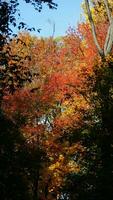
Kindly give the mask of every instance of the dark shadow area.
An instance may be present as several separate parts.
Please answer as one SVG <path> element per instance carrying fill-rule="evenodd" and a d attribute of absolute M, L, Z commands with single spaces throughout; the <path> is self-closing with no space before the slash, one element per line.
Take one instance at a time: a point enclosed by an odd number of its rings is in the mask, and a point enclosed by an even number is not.
<path fill-rule="evenodd" d="M 0 198 L 3 200 L 27 200 L 31 199 L 31 197 L 29 187 L 28 171 L 27 167 L 23 161 L 24 160 L 28 159 L 28 154 L 27 150 L 25 146 L 25 140 L 21 134 L 18 130 L 18 127 L 9 120 L 7 119 L 2 115 L 0 117 Z"/>

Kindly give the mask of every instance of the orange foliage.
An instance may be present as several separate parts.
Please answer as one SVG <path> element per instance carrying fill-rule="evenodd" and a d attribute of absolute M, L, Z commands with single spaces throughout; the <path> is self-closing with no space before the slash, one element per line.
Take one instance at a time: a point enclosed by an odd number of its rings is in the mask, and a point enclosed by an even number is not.
<path fill-rule="evenodd" d="M 68 34 L 62 38 L 62 43 L 61 45 L 50 38 L 51 39 L 41 39 L 33 38 L 28 35 L 20 35 L 21 40 L 25 43 L 25 47 L 21 42 L 17 43 L 15 39 L 10 45 L 12 54 L 19 54 L 22 58 L 22 62 L 21 73 L 19 69 L 20 76 L 24 76 L 24 72 L 27 70 L 31 75 L 31 82 L 27 81 L 23 84 L 22 89 L 18 89 L 12 94 L 6 93 L 3 100 L 2 107 L 6 115 L 16 123 L 18 123 L 21 131 L 27 140 L 28 144 L 35 143 L 45 150 L 48 157 L 48 160 L 41 170 L 41 178 L 40 185 L 42 193 L 48 184 L 48 199 L 52 199 L 51 195 L 53 192 L 58 194 L 58 190 L 62 187 L 65 175 L 71 172 L 78 173 L 80 172 L 81 168 L 80 164 L 70 159 L 71 155 L 75 154 L 79 151 L 80 158 L 84 156 L 85 150 L 81 143 L 68 144 L 70 143 L 65 140 L 64 144 L 61 144 L 60 139 L 67 134 L 71 134 L 71 130 L 76 130 L 81 128 L 85 124 L 84 115 L 92 109 L 92 105 L 90 101 L 90 91 L 92 90 L 94 81 L 90 79 L 94 72 L 94 64 L 98 58 L 97 51 L 95 47 L 90 29 L 88 24 L 83 23 L 78 26 L 77 32 L 69 28 Z M 103 45 L 107 28 L 107 24 L 105 28 L 101 27 L 97 29 L 99 42 Z M 17 62 L 10 59 L 9 64 L 10 68 Z M 13 78 L 15 77 L 13 72 L 12 74 Z M 30 57 L 30 59 L 24 59 Z"/>

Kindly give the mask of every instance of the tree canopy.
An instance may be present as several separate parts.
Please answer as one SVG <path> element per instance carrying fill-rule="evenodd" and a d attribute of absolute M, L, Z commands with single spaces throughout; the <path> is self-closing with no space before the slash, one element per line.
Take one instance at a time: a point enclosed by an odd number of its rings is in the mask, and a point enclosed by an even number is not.
<path fill-rule="evenodd" d="M 2 54 L 1 63 L 1 82 L 0 82 L 2 98 L 1 97 L 0 131 L 0 195 L 3 200 L 85 200 L 100 200 L 113 199 L 113 188 L 112 184 L 113 180 L 113 61 L 112 26 L 113 4 L 111 0 L 95 1 L 91 1 L 85 0 L 83 6 L 86 19 L 78 24 L 77 29 L 69 28 L 66 35 L 57 39 L 51 38 L 39 38 L 31 36 L 28 32 L 19 33 L 16 37 L 12 37 L 8 42 L 4 42 L 1 49 Z M 40 5 L 45 2 L 52 8 L 57 6 L 51 1 L 36 1 L 39 10 L 41 9 Z M 0 37 L 4 40 L 7 28 L 5 25 Z M 25 1 L 28 3 L 34 3 L 34 1 Z M 18 1 L 10 1 L 13 3 Z"/>

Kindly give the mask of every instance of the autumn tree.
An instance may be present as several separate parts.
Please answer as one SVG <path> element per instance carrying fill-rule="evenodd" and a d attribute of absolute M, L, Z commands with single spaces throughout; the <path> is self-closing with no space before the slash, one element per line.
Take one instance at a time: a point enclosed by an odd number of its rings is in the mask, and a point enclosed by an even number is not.
<path fill-rule="evenodd" d="M 92 1 L 92 8 L 89 7 L 89 1 L 85 1 L 85 13 L 87 10 L 87 18 L 85 23 L 79 24 L 77 34 L 81 36 L 82 40 L 80 44 L 83 56 L 81 60 L 80 60 L 84 67 L 85 73 L 83 76 L 87 74 L 87 78 L 86 80 L 87 86 L 87 90 L 80 90 L 83 88 L 77 87 L 79 94 L 80 92 L 89 103 L 90 110 L 84 110 L 83 126 L 79 130 L 79 135 L 78 140 L 81 142 L 85 149 L 84 154 L 82 161 L 81 170 L 77 173 L 69 173 L 66 179 L 66 183 L 61 195 L 59 199 L 85 199 L 108 199 L 106 198 L 112 199 L 112 179 L 113 181 L 112 172 L 113 167 L 112 162 L 112 148 L 113 138 L 112 134 L 113 130 L 112 127 L 113 121 L 112 88 L 113 84 L 112 73 L 112 2 L 103 1 Z M 73 128 L 72 136 L 77 134 L 77 130 Z M 102 16 L 101 21 L 99 16 Z M 75 90 L 76 92 L 76 88 L 73 84 Z M 72 41 L 71 33 L 70 37 Z M 101 10 L 101 13 L 98 11 Z"/>
<path fill-rule="evenodd" d="M 16 26 L 15 12 L 17 11 L 18 1 L 16 0 L 13 1 L 0 1 L 0 15 L 1 19 L 0 26 L 0 133 L 1 143 L 0 152 L 1 150 L 0 158 L 1 162 L 0 173 L 1 180 L 0 185 L 0 195 L 2 199 L 38 199 L 38 195 L 37 191 L 38 185 L 38 181 L 37 180 L 38 176 L 37 172 L 40 164 L 45 156 L 40 148 L 34 144 L 33 145 L 28 145 L 27 140 L 20 129 L 22 122 L 26 117 L 20 119 L 18 116 L 18 121 L 14 121 L 8 116 L 6 114 L 1 107 L 2 101 L 3 103 L 4 89 L 7 93 L 14 93 L 19 87 L 23 87 L 23 78 L 26 82 L 28 78 L 31 82 L 31 74 L 29 70 L 25 71 L 21 68 L 23 63 L 22 58 L 28 61 L 29 59 L 29 53 L 26 52 L 27 47 L 23 40 L 19 39 L 17 43 L 21 46 L 24 50 L 24 58 L 20 53 L 19 56 L 14 54 L 16 53 L 11 49 L 10 42 L 10 37 L 12 34 L 10 27 L 10 25 Z M 42 3 L 47 3 L 50 8 L 56 7 L 56 4 L 51 1 L 26 1 L 26 3 L 32 3 L 39 12 L 42 8 Z M 21 21 L 17 28 L 25 28 L 25 24 Z M 20 163 L 23 159 L 23 161 L 20 165 Z M 30 164 L 30 163 L 32 163 L 32 168 Z"/>
<path fill-rule="evenodd" d="M 7 62 L 8 69 L 7 73 L 6 85 L 2 103 L 2 109 L 6 118 L 12 122 L 14 127 L 16 126 L 24 141 L 23 150 L 21 146 L 16 140 L 16 144 L 11 144 L 13 150 L 9 156 L 17 155 L 15 151 L 22 151 L 21 156 L 25 155 L 25 158 L 20 166 L 22 180 L 26 180 L 27 187 L 24 191 L 30 192 L 30 198 L 34 200 L 39 199 L 53 200 L 54 199 L 62 199 L 83 200 L 85 197 L 87 200 L 96 199 L 103 200 L 108 198 L 112 199 L 112 167 L 113 125 L 113 119 L 112 88 L 113 84 L 112 59 L 112 2 L 102 1 L 92 1 L 92 7 L 90 7 L 89 1 L 85 1 L 87 16 L 86 21 L 80 23 L 76 30 L 69 28 L 67 35 L 58 41 L 53 38 L 43 39 L 34 38 L 27 34 L 20 34 L 4 47 L 4 52 L 9 47 L 11 57 L 8 57 Z M 99 19 L 99 9 L 101 9 L 102 20 Z M 11 166 L 10 174 L 13 168 L 10 160 Z M 4 153 L 4 144 L 2 147 Z M 2 179 L 6 180 L 4 175 Z M 16 56 L 18 53 L 18 59 Z M 4 188 L 7 186 L 4 184 Z"/>
<path fill-rule="evenodd" d="M 88 123 L 83 132 L 87 135 L 81 139 L 87 149 L 85 158 L 84 163 L 84 167 L 83 175 L 75 176 L 72 180 L 67 183 L 69 183 L 67 189 L 67 195 L 71 193 L 72 186 L 76 185 L 76 179 L 81 187 L 77 187 L 78 193 L 76 199 L 84 199 L 84 195 L 86 199 L 108 199 L 106 198 L 113 199 L 112 192 L 112 179 L 113 181 L 112 171 L 113 167 L 112 162 L 113 162 L 112 157 L 113 132 L 113 119 L 112 112 L 113 114 L 112 93 L 113 82 L 112 75 L 113 75 L 112 68 L 112 52 L 113 38 L 112 36 L 113 32 L 112 12 L 112 8 L 111 4 L 108 4 L 108 1 L 93 1 L 93 5 L 92 9 L 94 13 L 92 15 L 91 9 L 89 5 L 89 1 L 86 0 L 85 2 L 87 14 L 89 20 L 84 25 L 81 25 L 80 29 L 82 30 L 81 27 L 85 30 L 90 30 L 88 25 L 91 25 L 92 37 L 90 42 L 86 39 L 89 38 L 88 33 L 82 33 L 83 38 L 85 38 L 86 44 L 90 47 L 90 51 L 92 50 L 92 46 L 89 46 L 94 40 L 94 44 L 96 47 L 97 54 L 93 63 L 93 76 L 90 76 L 90 80 L 92 80 L 93 87 L 90 92 L 90 102 L 94 109 L 89 114 L 86 118 L 88 122 L 92 121 L 92 125 Z M 97 13 L 100 7 L 104 9 L 100 10 L 106 14 L 104 20 L 99 21 L 98 14 L 96 17 L 95 13 Z M 101 32 L 102 27 L 104 23 L 104 30 Z M 71 198 L 74 199 L 76 195 L 75 193 L 74 197 L 72 194 Z M 86 53 L 88 55 L 88 48 Z M 88 65 L 86 63 L 87 67 L 88 69 Z M 68 190 L 70 186 L 70 191 Z M 97 56 L 100 55 L 100 58 Z"/>

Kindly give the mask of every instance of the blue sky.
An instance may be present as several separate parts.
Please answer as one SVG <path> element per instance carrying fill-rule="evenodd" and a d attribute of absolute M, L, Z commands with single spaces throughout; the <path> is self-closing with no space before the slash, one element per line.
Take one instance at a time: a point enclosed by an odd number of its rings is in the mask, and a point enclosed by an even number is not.
<path fill-rule="evenodd" d="M 52 10 L 48 8 L 46 4 L 44 4 L 41 13 L 40 13 L 36 11 L 35 10 L 32 5 L 29 4 L 28 3 L 26 7 L 26 3 L 22 0 L 19 0 L 20 4 L 19 7 L 21 14 L 21 21 L 23 21 L 27 23 L 30 27 L 34 27 L 42 29 L 40 33 L 33 33 L 38 35 L 39 36 L 48 37 L 52 35 L 53 27 L 53 23 L 55 23 L 55 32 L 54 36 L 56 37 L 65 35 L 66 31 L 67 30 L 69 26 L 75 27 L 80 20 L 81 6 L 81 4 L 82 0 L 54 0 L 54 2 L 58 4 L 58 6 L 57 10 Z"/>

